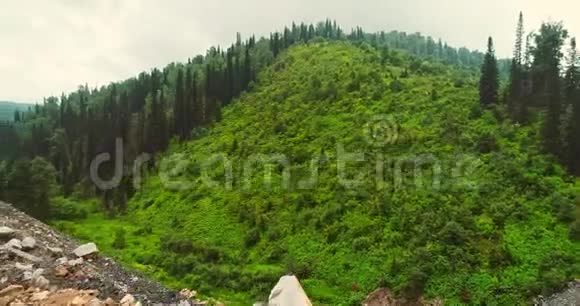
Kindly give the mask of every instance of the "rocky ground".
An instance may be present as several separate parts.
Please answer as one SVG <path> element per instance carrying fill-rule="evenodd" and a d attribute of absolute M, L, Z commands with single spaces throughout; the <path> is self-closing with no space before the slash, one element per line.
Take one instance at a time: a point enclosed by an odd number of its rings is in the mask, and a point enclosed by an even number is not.
<path fill-rule="evenodd" d="M 122 305 L 174 304 L 184 305 L 207 305 L 208 302 L 195 300 L 195 291 L 184 290 L 175 292 L 153 281 L 134 271 L 128 271 L 112 260 L 98 254 L 98 248 L 94 244 L 80 245 L 75 241 L 57 232 L 41 222 L 15 209 L 8 204 L 0 202 L 0 306 L 13 305 Z"/>
<path fill-rule="evenodd" d="M 538 306 L 576 306 L 580 305 L 580 280 L 576 280 L 576 281 L 569 283 L 566 289 L 563 291 L 548 297 L 543 297 L 541 296 L 537 298 L 534 304 Z"/>

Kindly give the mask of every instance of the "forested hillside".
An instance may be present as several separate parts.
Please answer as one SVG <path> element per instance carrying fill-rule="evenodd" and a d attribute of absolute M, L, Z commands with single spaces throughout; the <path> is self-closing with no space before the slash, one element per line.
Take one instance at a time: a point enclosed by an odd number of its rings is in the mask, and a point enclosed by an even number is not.
<path fill-rule="evenodd" d="M 234 305 L 245 305 L 264 298 L 282 273 L 295 273 L 303 282 L 305 290 L 318 305 L 357 305 L 374 289 L 387 286 L 403 297 L 441 298 L 448 304 L 523 305 L 536 295 L 551 293 L 579 275 L 580 221 L 578 170 L 580 95 L 574 40 L 564 64 L 563 50 L 568 34 L 560 23 L 547 23 L 526 41 L 521 18 L 508 81 L 501 83 L 501 60 L 496 59 L 491 37 L 486 54 L 454 49 L 418 34 L 387 33 L 365 34 L 360 28 L 347 35 L 330 21 L 315 26 L 295 25 L 266 39 L 240 40 L 226 50 L 217 47 L 185 64 L 177 64 L 93 91 L 85 86 L 65 97 L 47 99 L 44 106 L 25 114 L 7 130 L 17 150 L 2 150 L 5 161 L 0 164 L 0 195 L 78 238 L 95 241 L 107 252 L 177 288 L 190 287 Z M 112 162 L 102 164 L 97 176 L 112 179 L 114 188 L 96 188 L 89 176 L 91 161 L 101 152 L 115 153 L 115 138 L 123 139 L 124 177 L 118 178 Z"/>
<path fill-rule="evenodd" d="M 133 161 L 145 153 L 153 154 L 164 151 L 172 138 L 188 140 L 220 117 L 221 107 L 227 105 L 243 91 L 252 88 L 257 72 L 270 65 L 279 54 L 292 45 L 327 39 L 369 44 L 386 55 L 395 49 L 416 55 L 407 69 L 411 71 L 419 69 L 423 58 L 458 66 L 468 74 L 473 73 L 479 66 L 483 57 L 482 53 L 464 48 L 455 49 L 442 42 L 418 33 L 390 32 L 366 33 L 359 27 L 347 34 L 335 23 L 328 20 L 315 25 L 295 24 L 281 32 L 272 33 L 268 39 L 251 37 L 245 41 L 238 35 L 235 43 L 225 49 L 220 47 L 210 48 L 205 56 L 197 55 L 184 64 L 174 62 L 161 70 L 156 69 L 120 83 L 115 83 L 99 88 L 90 88 L 86 85 L 79 87 L 78 91 L 59 97 L 48 97 L 41 106 L 35 107 L 29 112 L 15 114 L 16 123 L 0 125 L 0 133 L 5 144 L 0 147 L 0 158 L 20 162 L 6 164 L 0 168 L 0 176 L 30 170 L 31 165 L 28 161 L 38 157 L 37 162 L 54 166 L 63 195 L 99 196 L 102 200 L 102 206 L 112 213 L 123 210 L 127 199 L 133 195 L 132 172 L 126 170 L 119 186 L 113 190 L 99 191 L 89 179 L 90 162 L 100 153 L 106 152 L 114 154 L 117 137 L 122 139 L 124 144 L 123 156 L 125 161 Z M 49 201 L 25 199 L 34 191 L 9 188 L 12 196 L 8 195 L 9 200 L 18 203 L 38 202 L 45 203 Z M 99 170 L 105 175 L 112 175 L 115 169 L 110 163 Z M 32 184 L 18 184 L 23 189 Z M 36 212 L 36 217 L 47 218 Z"/>

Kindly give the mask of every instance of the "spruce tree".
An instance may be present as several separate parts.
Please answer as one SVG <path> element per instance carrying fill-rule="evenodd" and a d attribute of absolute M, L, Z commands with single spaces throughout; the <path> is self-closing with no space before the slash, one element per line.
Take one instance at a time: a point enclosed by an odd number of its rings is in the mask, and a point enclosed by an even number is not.
<path fill-rule="evenodd" d="M 520 12 L 517 26 L 516 31 L 516 42 L 514 52 L 514 57 L 513 59 L 517 65 L 522 65 L 523 57 L 523 52 L 524 26 L 523 14 L 524 13 Z"/>
<path fill-rule="evenodd" d="M 484 106 L 489 106 L 497 103 L 498 99 L 499 79 L 499 72 L 497 66 L 497 61 L 495 55 L 493 44 L 493 39 L 489 36 L 487 51 L 485 55 L 484 62 L 481 68 L 481 75 L 479 87 L 480 99 L 480 103 Z"/>
<path fill-rule="evenodd" d="M 516 29 L 516 41 L 514 49 L 514 54 L 510 68 L 510 76 L 508 88 L 508 95 L 507 100 L 508 112 L 514 121 L 522 123 L 527 121 L 527 110 L 525 93 L 524 92 L 526 79 L 525 74 L 524 62 L 528 58 L 527 53 L 527 47 L 525 52 L 523 49 L 524 35 L 524 22 L 523 15 L 520 11 L 518 22 Z"/>
<path fill-rule="evenodd" d="M 541 106 L 546 106 L 547 108 L 542 134 L 545 153 L 546 152 L 550 153 L 562 159 L 561 117 L 562 113 L 562 105 L 560 71 L 560 63 L 563 56 L 561 49 L 568 34 L 561 23 L 543 23 L 539 32 L 535 37 L 535 47 L 533 51 L 534 62 L 532 67 L 534 75 L 534 86 L 538 86 L 539 101 Z"/>
<path fill-rule="evenodd" d="M 185 132 L 183 116 L 185 111 L 184 107 L 185 99 L 184 74 L 183 69 L 179 69 L 177 77 L 176 86 L 175 98 L 174 113 L 174 128 L 175 134 L 180 136 L 183 140 L 185 137 Z"/>
<path fill-rule="evenodd" d="M 571 38 L 571 46 L 568 58 L 568 63 L 565 78 L 565 90 L 564 88 L 566 102 L 571 108 L 572 114 L 568 124 L 567 139 L 566 143 L 567 145 L 567 163 L 570 173 L 577 176 L 580 176 L 580 87 L 580 75 L 578 57 L 575 38 Z"/>

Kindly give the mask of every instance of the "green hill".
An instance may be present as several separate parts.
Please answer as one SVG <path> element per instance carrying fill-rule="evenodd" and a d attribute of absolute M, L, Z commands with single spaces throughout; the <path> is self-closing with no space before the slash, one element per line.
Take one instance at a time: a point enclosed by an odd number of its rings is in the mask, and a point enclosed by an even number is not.
<path fill-rule="evenodd" d="M 14 120 L 14 114 L 16 110 L 20 111 L 24 111 L 28 110 L 28 108 L 33 106 L 34 105 L 29 104 L 10 102 L 4 101 L 0 101 L 0 121 L 10 121 Z"/>
<path fill-rule="evenodd" d="M 577 197 L 580 187 L 567 178 L 563 169 L 539 152 L 537 123 L 523 128 L 502 119 L 502 109 L 480 109 L 475 76 L 444 65 L 425 61 L 408 68 L 412 57 L 395 53 L 383 56 L 373 48 L 344 42 L 320 43 L 293 46 L 261 73 L 253 89 L 223 109 L 222 120 L 206 130 L 198 130 L 196 139 L 183 144 L 173 144 L 163 156 L 159 173 L 149 173 L 143 186 L 131 200 L 126 215 L 111 220 L 98 211 L 81 220 L 56 222 L 57 226 L 81 238 L 95 241 L 103 250 L 173 286 L 192 288 L 235 305 L 244 305 L 264 298 L 282 273 L 297 273 L 309 295 L 319 305 L 359 305 L 367 294 L 384 285 L 405 296 L 441 297 L 448 304 L 524 305 L 536 294 L 551 292 L 580 273 L 577 258 L 580 244 L 570 237 L 578 234 L 577 222 L 571 225 L 578 212 Z"/>

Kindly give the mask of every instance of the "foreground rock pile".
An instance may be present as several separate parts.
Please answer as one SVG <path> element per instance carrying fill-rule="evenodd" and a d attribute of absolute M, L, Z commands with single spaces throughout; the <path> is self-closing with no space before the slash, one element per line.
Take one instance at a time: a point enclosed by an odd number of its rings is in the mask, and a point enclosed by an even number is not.
<path fill-rule="evenodd" d="M 129 306 L 155 304 L 205 305 L 209 303 L 196 300 L 194 292 L 189 291 L 181 294 L 168 289 L 156 282 L 150 280 L 135 272 L 125 270 L 117 263 L 100 255 L 97 246 L 92 243 L 79 246 L 74 240 L 60 234 L 41 222 L 15 209 L 6 203 L 0 202 L 0 306 L 13 305 L 116 305 Z"/>

